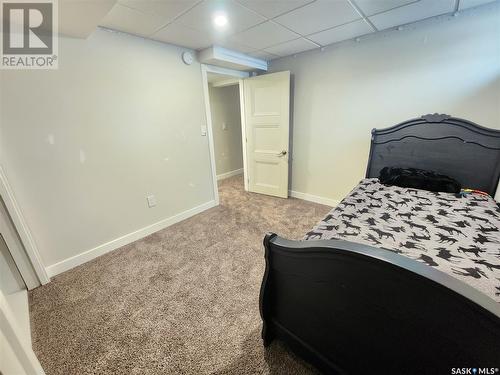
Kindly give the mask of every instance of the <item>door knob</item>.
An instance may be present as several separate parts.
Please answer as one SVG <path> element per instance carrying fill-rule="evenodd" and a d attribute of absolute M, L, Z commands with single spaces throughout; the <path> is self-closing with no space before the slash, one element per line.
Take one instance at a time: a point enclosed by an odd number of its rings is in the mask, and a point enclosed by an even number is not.
<path fill-rule="evenodd" d="M 287 152 L 286 150 L 282 150 L 278 155 L 279 156 L 284 156 L 288 153 Z"/>

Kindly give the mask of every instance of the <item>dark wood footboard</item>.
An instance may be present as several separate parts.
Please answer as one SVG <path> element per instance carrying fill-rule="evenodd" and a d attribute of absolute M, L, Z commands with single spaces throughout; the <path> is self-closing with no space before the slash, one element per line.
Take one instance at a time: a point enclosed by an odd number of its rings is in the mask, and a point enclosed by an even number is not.
<path fill-rule="evenodd" d="M 262 334 L 265 346 L 275 339 L 283 340 L 299 355 L 326 373 L 371 374 L 451 374 L 455 368 L 486 368 L 492 371 L 500 367 L 500 308 L 495 301 L 464 283 L 424 264 L 385 250 L 340 240 L 314 241 L 290 241 L 269 233 L 264 239 L 266 267 L 260 294 L 260 309 L 263 322 Z"/>

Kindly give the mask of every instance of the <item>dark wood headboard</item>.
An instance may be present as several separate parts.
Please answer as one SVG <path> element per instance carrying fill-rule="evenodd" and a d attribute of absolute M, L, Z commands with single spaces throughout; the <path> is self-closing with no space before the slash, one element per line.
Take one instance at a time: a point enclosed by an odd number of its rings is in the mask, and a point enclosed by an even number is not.
<path fill-rule="evenodd" d="M 380 171 L 383 167 L 390 166 L 430 170 L 453 177 L 461 183 L 464 188 L 471 188 L 484 191 L 494 196 L 500 178 L 500 130 L 486 128 L 466 120 L 436 113 L 409 120 L 388 128 L 372 130 L 370 153 L 367 168 L 366 177 L 378 177 Z"/>

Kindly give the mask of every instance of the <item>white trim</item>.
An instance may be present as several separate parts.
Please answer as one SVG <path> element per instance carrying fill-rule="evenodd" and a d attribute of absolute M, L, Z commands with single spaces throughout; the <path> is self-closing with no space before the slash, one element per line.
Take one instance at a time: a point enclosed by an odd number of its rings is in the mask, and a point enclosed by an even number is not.
<path fill-rule="evenodd" d="M 14 194 L 8 182 L 7 177 L 1 165 L 0 166 L 0 195 L 2 196 L 8 212 L 11 217 L 12 222 L 18 233 L 27 255 L 32 264 L 35 273 L 41 284 L 46 284 L 51 281 L 45 269 L 35 242 L 27 225 L 17 202 L 14 196 Z"/>
<path fill-rule="evenodd" d="M 212 124 L 211 112 L 209 95 L 208 80 L 207 73 L 211 71 L 209 67 L 202 64 L 201 66 L 202 78 L 202 82 L 204 98 L 206 118 L 206 125 L 208 140 L 210 159 L 212 179 L 214 198 L 217 206 L 219 203 L 219 198 L 216 172 L 215 151 Z"/>
<path fill-rule="evenodd" d="M 244 134 L 245 134 L 244 117 L 242 97 L 243 89 L 242 90 L 243 78 L 249 77 L 249 73 L 241 71 L 218 67 L 210 65 L 201 64 L 202 82 L 204 97 L 208 140 L 213 183 L 214 195 L 217 206 L 219 203 L 219 199 L 215 160 L 215 148 L 213 134 L 213 128 L 209 92 L 207 72 L 222 74 L 239 78 L 240 98 L 240 103 L 242 130 L 243 163 L 245 186 L 245 190 L 247 190 L 246 173 L 246 144 Z"/>
<path fill-rule="evenodd" d="M 243 159 L 244 181 L 244 190 L 248 192 L 248 176 L 247 153 L 247 147 L 246 124 L 245 110 L 244 89 L 244 79 L 240 79 L 239 82 L 240 107 L 241 117 L 241 123 L 242 145 L 243 149 L 242 151 Z"/>
<path fill-rule="evenodd" d="M 333 199 L 314 195 L 306 193 L 290 190 L 289 191 L 289 195 L 292 197 L 321 204 L 333 207 L 337 206 L 340 202 L 340 201 Z"/>
<path fill-rule="evenodd" d="M 244 169 L 242 168 L 235 170 L 220 174 L 221 175 L 217 175 L 217 180 L 221 180 L 238 175 L 243 174 Z"/>
<path fill-rule="evenodd" d="M 0 209 L 0 232 L 11 256 L 14 261 L 15 266 L 21 275 L 23 281 L 27 288 L 31 290 L 41 285 L 41 284 L 21 241 L 20 241 L 17 229 L 15 228 L 8 212 L 3 205 Z"/>
<path fill-rule="evenodd" d="M 179 222 L 200 213 L 217 205 L 214 199 L 196 207 L 182 212 L 169 218 L 163 220 L 103 244 L 74 256 L 54 264 L 46 267 L 46 271 L 51 277 L 87 262 L 102 255 L 126 245 Z"/>
<path fill-rule="evenodd" d="M 26 374 L 40 375 L 44 375 L 45 373 L 30 345 L 23 338 L 23 334 L 20 328 L 14 313 L 11 309 L 5 296 L 0 289 L 0 330 L 7 340 L 15 354 L 19 362 L 25 371 Z"/>

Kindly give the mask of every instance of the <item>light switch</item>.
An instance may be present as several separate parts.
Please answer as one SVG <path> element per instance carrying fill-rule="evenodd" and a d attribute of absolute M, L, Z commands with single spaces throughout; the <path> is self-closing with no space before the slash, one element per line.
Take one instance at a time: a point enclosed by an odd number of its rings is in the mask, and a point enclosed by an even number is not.
<path fill-rule="evenodd" d="M 222 122 L 222 130 L 227 130 L 227 124 L 224 122 Z"/>
<path fill-rule="evenodd" d="M 203 125 L 202 127 L 201 125 L 201 134 L 202 136 L 206 136 L 207 134 L 207 127 Z"/>
<path fill-rule="evenodd" d="M 147 199 L 148 207 L 150 208 L 155 207 L 157 203 L 156 199 L 154 195 L 149 195 L 148 197 L 147 195 Z"/>

